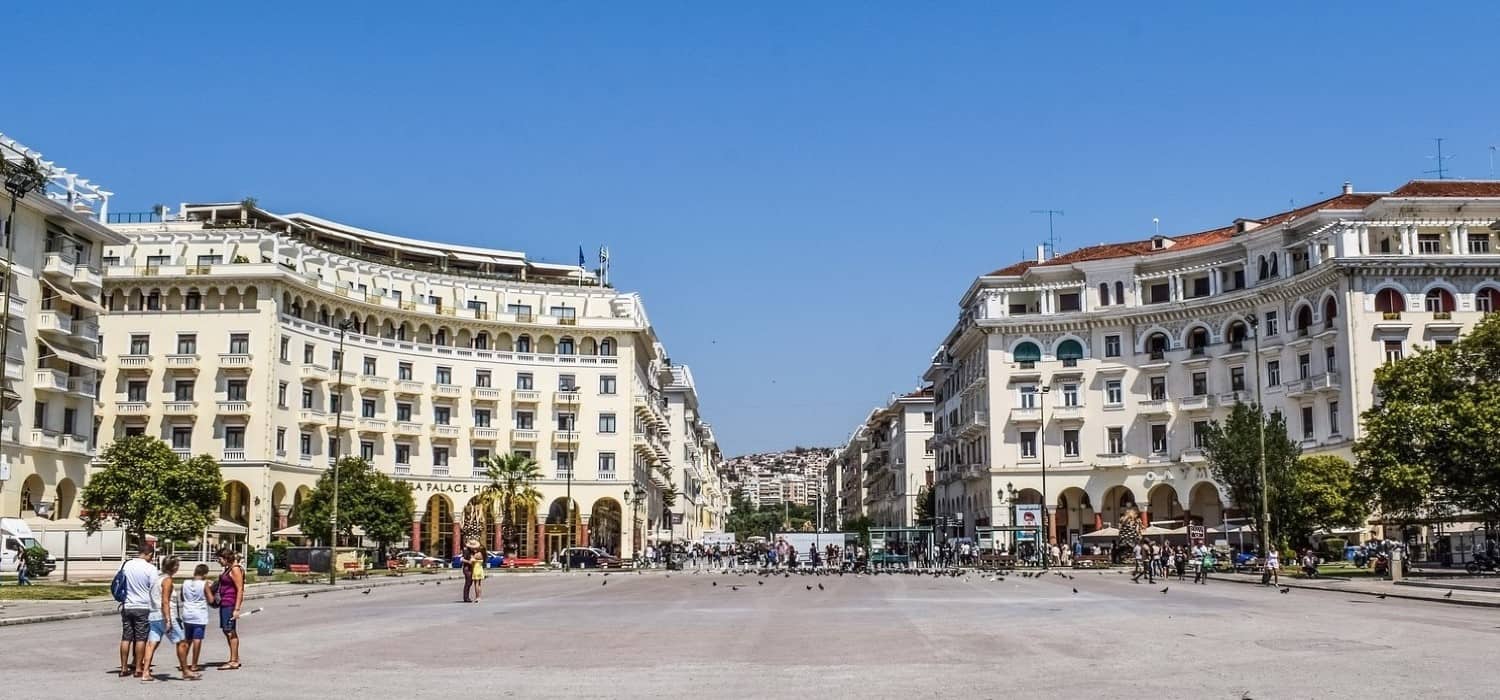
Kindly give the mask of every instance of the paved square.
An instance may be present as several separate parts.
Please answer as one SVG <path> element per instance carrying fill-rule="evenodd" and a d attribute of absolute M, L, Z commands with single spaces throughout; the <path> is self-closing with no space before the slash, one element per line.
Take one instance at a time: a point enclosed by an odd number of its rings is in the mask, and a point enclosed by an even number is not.
<path fill-rule="evenodd" d="M 202 683 L 173 681 L 146 686 L 112 677 L 119 626 L 114 617 L 0 628 L 12 689 L 32 688 L 34 697 L 93 696 L 113 691 L 127 697 L 325 697 L 395 692 L 398 696 L 629 697 L 1040 697 L 1261 698 L 1480 697 L 1500 689 L 1500 667 L 1493 663 L 1500 638 L 1500 610 L 1301 590 L 1281 595 L 1270 589 L 1225 582 L 1196 587 L 1189 582 L 1134 586 L 1122 575 L 1072 572 L 1075 577 L 934 579 L 908 576 L 778 577 L 654 573 L 493 575 L 481 605 L 458 604 L 460 588 L 454 581 L 272 599 L 243 623 L 245 668 L 234 672 L 207 671 Z M 225 655 L 222 638 L 210 634 L 204 659 L 214 664 Z M 170 670 L 171 654 L 158 653 L 158 672 Z"/>

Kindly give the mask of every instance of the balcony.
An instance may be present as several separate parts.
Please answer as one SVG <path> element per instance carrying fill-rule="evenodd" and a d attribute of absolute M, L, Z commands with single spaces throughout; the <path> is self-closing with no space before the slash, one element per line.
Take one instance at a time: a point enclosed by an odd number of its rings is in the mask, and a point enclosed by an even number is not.
<path fill-rule="evenodd" d="M 1185 412 L 1198 412 L 1210 410 L 1215 406 L 1215 396 L 1206 394 L 1189 396 L 1178 399 L 1178 410 Z"/>
<path fill-rule="evenodd" d="M 34 372 L 34 389 L 39 391 L 64 392 L 68 391 L 68 378 L 66 373 L 60 370 L 48 369 L 39 369 Z"/>
<path fill-rule="evenodd" d="M 419 396 L 423 394 L 424 390 L 424 385 L 420 382 L 407 379 L 405 380 L 397 380 L 394 386 L 396 395 Z"/>
<path fill-rule="evenodd" d="M 1010 414 L 1010 422 L 1017 424 L 1039 424 L 1042 419 L 1042 414 L 1040 408 L 1036 407 L 1020 407 L 1011 409 Z"/>
<path fill-rule="evenodd" d="M 1339 373 L 1335 371 L 1331 371 L 1311 376 L 1308 381 L 1308 390 L 1315 392 L 1331 392 L 1335 393 L 1341 390 L 1341 377 Z"/>
<path fill-rule="evenodd" d="M 1222 406 L 1232 406 L 1238 403 L 1247 403 L 1252 402 L 1254 398 L 1250 391 L 1242 390 L 1238 390 L 1219 394 L 1217 398 L 1218 404 Z"/>
<path fill-rule="evenodd" d="M 1308 385 L 1308 381 L 1303 379 L 1287 381 L 1282 383 L 1281 387 L 1287 396 L 1293 397 L 1309 393 Z"/>
<path fill-rule="evenodd" d="M 386 420 L 369 417 L 359 417 L 356 423 L 358 432 L 367 433 L 385 433 L 389 424 Z"/>
<path fill-rule="evenodd" d="M 367 391 L 382 392 L 389 388 L 390 382 L 388 378 L 382 376 L 371 374 L 362 374 L 359 378 L 359 388 L 363 391 Z"/>
<path fill-rule="evenodd" d="M 74 277 L 77 265 L 76 260 L 70 255 L 59 252 L 48 252 L 45 256 L 42 271 L 43 275 L 62 282 L 71 281 Z"/>
<path fill-rule="evenodd" d="M 217 411 L 219 415 L 250 415 L 250 403 L 247 401 L 219 401 L 217 404 Z"/>
<path fill-rule="evenodd" d="M 166 368 L 170 371 L 183 371 L 197 373 L 200 368 L 200 359 L 198 355 L 194 354 L 172 354 L 166 356 L 165 360 L 166 364 Z"/>
<path fill-rule="evenodd" d="M 9 314 L 12 316 L 24 321 L 28 318 L 27 307 L 27 299 L 13 289 L 9 302 Z"/>
<path fill-rule="evenodd" d="M 1180 456 L 1180 461 L 1187 463 L 1200 463 L 1206 461 L 1206 457 L 1202 449 L 1196 448 L 1188 448 L 1183 450 Z"/>
<path fill-rule="evenodd" d="M 118 401 L 115 406 L 116 414 L 122 416 L 146 416 L 149 412 L 150 402 L 142 401 Z"/>
<path fill-rule="evenodd" d="M 328 380 L 330 376 L 330 370 L 323 366 L 315 364 L 302 364 L 300 371 L 300 376 L 304 381 L 321 382 Z"/>
<path fill-rule="evenodd" d="M 540 396 L 540 392 L 535 390 L 523 389 L 514 389 L 512 392 L 512 401 L 517 404 L 535 404 L 539 402 Z"/>
<path fill-rule="evenodd" d="M 241 462 L 246 461 L 246 451 L 243 449 L 225 449 L 222 453 L 222 461 L 227 462 Z"/>
<path fill-rule="evenodd" d="M 50 430 L 38 429 L 31 430 L 31 437 L 30 444 L 35 447 L 46 449 L 56 450 L 60 448 L 59 439 L 59 434 Z"/>
<path fill-rule="evenodd" d="M 501 390 L 493 387 L 488 387 L 476 386 L 471 388 L 471 396 L 473 401 L 478 402 L 498 402 L 502 399 L 502 394 Z"/>
<path fill-rule="evenodd" d="M 494 442 L 498 440 L 499 434 L 498 428 L 490 427 L 473 427 L 471 430 L 471 441 L 480 442 Z"/>
<path fill-rule="evenodd" d="M 102 276 L 101 272 L 92 269 L 85 265 L 76 265 L 73 272 L 72 281 L 75 286 L 82 286 L 97 290 L 102 288 Z"/>
<path fill-rule="evenodd" d="M 77 396 L 92 398 L 97 397 L 97 381 L 91 377 L 83 376 L 76 377 L 70 377 L 68 381 L 68 392 Z"/>
<path fill-rule="evenodd" d="M 1167 359 L 1165 351 L 1153 351 L 1146 354 L 1144 361 L 1139 364 L 1138 368 L 1145 371 L 1162 370 L 1171 367 L 1171 361 Z"/>
<path fill-rule="evenodd" d="M 172 401 L 163 403 L 163 413 L 172 416 L 191 416 L 195 415 L 197 407 L 197 402 L 193 401 Z"/>
<path fill-rule="evenodd" d="M 576 444 L 580 441 L 581 435 L 578 431 L 557 430 L 552 433 L 552 443 L 555 445 L 565 445 Z"/>
<path fill-rule="evenodd" d="M 988 420 L 987 411 L 977 410 L 959 426 L 957 432 L 959 436 L 964 438 L 976 436 L 982 434 L 988 426 Z"/>
<path fill-rule="evenodd" d="M 253 359 L 251 355 L 246 353 L 221 353 L 218 357 L 219 367 L 227 372 L 247 372 L 251 370 L 253 366 Z"/>
<path fill-rule="evenodd" d="M 299 423 L 306 425 L 312 425 L 325 424 L 327 421 L 327 413 L 319 409 L 305 408 L 301 408 L 298 415 Z"/>
<path fill-rule="evenodd" d="M 192 453 L 190 448 L 173 448 L 173 452 L 180 460 L 187 460 L 192 458 Z"/>
<path fill-rule="evenodd" d="M 423 426 L 418 423 L 407 421 L 399 421 L 394 424 L 394 432 L 398 435 L 415 436 L 423 434 Z"/>
<path fill-rule="evenodd" d="M 36 326 L 38 331 L 47 335 L 65 337 L 72 335 L 72 319 L 68 316 L 54 310 L 44 310 L 38 313 Z"/>
<path fill-rule="evenodd" d="M 535 443 L 538 439 L 538 431 L 531 429 L 512 429 L 510 432 L 510 439 L 512 443 Z"/>
<path fill-rule="evenodd" d="M 457 426 L 446 424 L 435 424 L 431 426 L 431 436 L 435 439 L 457 439 L 461 434 L 461 429 Z"/>
<path fill-rule="evenodd" d="M 554 403 L 558 405 L 575 405 L 579 403 L 580 399 L 580 394 L 576 391 L 560 390 L 554 394 Z"/>
<path fill-rule="evenodd" d="M 1127 465 L 1129 460 L 1128 454 L 1120 453 L 1103 453 L 1096 455 L 1095 465 L 1102 467 L 1122 467 Z"/>
<path fill-rule="evenodd" d="M 1084 407 L 1080 405 L 1075 404 L 1073 405 L 1059 405 L 1052 408 L 1050 419 L 1057 421 L 1074 423 L 1083 421 L 1085 416 Z"/>
<path fill-rule="evenodd" d="M 433 383 L 432 388 L 434 398 L 459 398 L 464 394 L 462 386 L 451 384 Z"/>
<path fill-rule="evenodd" d="M 1143 416 L 1157 416 L 1166 415 L 1171 412 L 1171 402 L 1164 398 L 1142 400 L 1137 402 L 1137 413 Z"/>

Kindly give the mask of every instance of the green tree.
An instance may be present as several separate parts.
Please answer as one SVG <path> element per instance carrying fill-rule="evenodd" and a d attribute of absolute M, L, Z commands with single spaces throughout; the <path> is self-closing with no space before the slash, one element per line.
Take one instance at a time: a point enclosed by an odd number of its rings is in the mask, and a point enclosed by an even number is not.
<path fill-rule="evenodd" d="M 530 457 L 512 454 L 490 456 L 484 463 L 485 475 L 488 482 L 482 489 L 479 497 L 498 513 L 502 530 L 502 539 L 508 552 L 514 552 L 519 544 L 519 537 L 513 521 L 516 509 L 528 511 L 537 505 L 543 496 L 533 485 L 543 477 L 538 464 Z"/>
<path fill-rule="evenodd" d="M 105 466 L 91 477 L 82 492 L 83 520 L 87 532 L 97 532 L 107 519 L 142 541 L 147 533 L 154 533 L 169 539 L 186 540 L 200 536 L 215 519 L 224 494 L 220 470 L 214 458 L 204 455 L 182 460 L 164 441 L 142 435 L 124 437 L 110 444 L 100 457 Z"/>
<path fill-rule="evenodd" d="M 1213 421 L 1204 437 L 1204 453 L 1214 479 L 1227 487 L 1232 502 L 1245 511 L 1253 513 L 1258 532 L 1266 532 L 1261 509 L 1261 490 L 1259 448 L 1261 439 L 1259 427 L 1264 420 L 1265 462 L 1268 507 L 1274 528 L 1291 520 L 1295 505 L 1293 497 L 1295 486 L 1293 475 L 1300 452 L 1299 446 L 1288 438 L 1284 417 L 1279 410 L 1264 415 L 1257 404 L 1237 403 L 1224 423 Z M 1284 538 L 1285 533 L 1272 529 L 1273 537 Z"/>
<path fill-rule="evenodd" d="M 1490 315 L 1457 342 L 1446 348 L 1419 352 L 1376 369 L 1374 390 L 1379 402 L 1362 414 L 1363 435 L 1354 449 L 1358 459 L 1354 479 L 1380 512 L 1395 519 L 1408 519 L 1451 509 L 1480 514 L 1488 524 L 1500 519 L 1500 429 L 1500 335 L 1500 317 Z"/>
<path fill-rule="evenodd" d="M 1296 463 L 1293 473 L 1293 487 L 1290 492 L 1291 503 L 1281 528 L 1289 541 L 1297 544 L 1310 543 L 1310 536 L 1320 530 L 1360 526 L 1369 516 L 1368 501 L 1360 496 L 1355 488 L 1355 468 L 1350 462 L 1334 455 L 1302 456 Z"/>
<path fill-rule="evenodd" d="M 365 536 L 378 542 L 383 550 L 391 543 L 398 541 L 409 530 L 415 511 L 415 504 L 409 484 L 395 480 L 373 468 L 366 460 L 350 455 L 339 459 L 332 469 L 325 471 L 302 504 L 300 527 L 305 534 L 320 542 L 332 541 L 334 477 L 338 477 L 338 513 L 337 532 L 341 539 L 353 538 L 356 526 L 364 531 Z"/>
<path fill-rule="evenodd" d="M 361 505 L 361 510 L 356 516 L 356 524 L 364 530 L 366 536 L 379 544 L 383 559 L 390 545 L 397 542 L 410 533 L 415 511 L 415 502 L 410 484 L 393 478 L 383 473 L 372 470 L 367 498 Z"/>
<path fill-rule="evenodd" d="M 919 527 L 926 527 L 930 528 L 933 524 L 935 509 L 935 490 L 925 484 L 918 490 L 914 511 L 915 524 Z"/>

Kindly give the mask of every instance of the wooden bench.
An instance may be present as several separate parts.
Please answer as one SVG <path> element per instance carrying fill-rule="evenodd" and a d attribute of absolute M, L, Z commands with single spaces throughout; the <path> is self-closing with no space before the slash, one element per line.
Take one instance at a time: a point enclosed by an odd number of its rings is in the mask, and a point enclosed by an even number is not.
<path fill-rule="evenodd" d="M 403 576 L 405 568 L 404 565 L 404 561 L 400 559 L 391 559 L 387 561 L 387 569 L 392 576 Z"/>
<path fill-rule="evenodd" d="M 360 579 L 368 576 L 368 572 L 360 562 L 351 562 L 344 562 L 342 566 L 345 574 L 345 578 L 352 579 Z"/>
<path fill-rule="evenodd" d="M 518 557 L 506 557 L 503 564 L 504 568 L 530 567 L 534 567 L 541 564 L 541 559 L 533 557 L 528 558 Z"/>
<path fill-rule="evenodd" d="M 1111 564 L 1111 560 L 1110 555 L 1080 555 L 1075 557 L 1072 566 L 1075 568 L 1109 568 Z"/>
<path fill-rule="evenodd" d="M 294 576 L 298 582 L 304 582 L 317 575 L 310 570 L 310 566 L 306 564 L 290 564 L 287 571 Z"/>
<path fill-rule="evenodd" d="M 978 568 L 982 570 L 989 570 L 1010 569 L 1014 568 L 1014 558 L 1010 555 L 985 554 L 978 557 Z"/>

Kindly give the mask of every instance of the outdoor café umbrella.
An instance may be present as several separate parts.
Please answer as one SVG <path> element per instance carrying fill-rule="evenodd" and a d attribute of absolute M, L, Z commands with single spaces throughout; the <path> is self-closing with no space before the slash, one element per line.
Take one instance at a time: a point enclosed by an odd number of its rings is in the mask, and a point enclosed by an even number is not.
<path fill-rule="evenodd" d="M 1112 540 L 1119 538 L 1120 531 L 1113 526 L 1081 535 L 1081 539 Z"/>
<path fill-rule="evenodd" d="M 1144 529 L 1141 533 L 1142 537 L 1164 536 L 1169 535 L 1174 533 L 1174 531 L 1152 525 Z"/>

